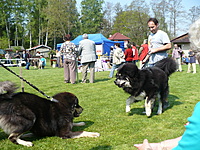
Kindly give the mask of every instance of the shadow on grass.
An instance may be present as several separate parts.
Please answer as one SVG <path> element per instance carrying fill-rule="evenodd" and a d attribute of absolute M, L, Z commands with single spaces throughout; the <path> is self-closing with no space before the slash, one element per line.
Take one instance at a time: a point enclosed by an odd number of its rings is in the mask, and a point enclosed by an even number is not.
<path fill-rule="evenodd" d="M 2 131 L 1 133 L 0 131 L 0 140 L 3 140 L 8 138 L 8 135 Z"/>
<path fill-rule="evenodd" d="M 78 122 L 83 122 L 86 124 L 83 126 L 74 126 L 72 130 L 73 131 L 85 131 L 83 130 L 94 124 L 94 122 L 90 121 L 80 121 Z M 78 123 L 77 121 L 76 123 Z"/>
<path fill-rule="evenodd" d="M 94 83 L 100 82 L 104 82 L 109 80 L 111 79 L 105 78 L 101 79 L 96 79 L 95 78 Z M 83 81 L 79 79 L 77 82 L 80 83 Z M 86 82 L 87 83 L 89 83 L 90 82 L 88 78 Z"/>
<path fill-rule="evenodd" d="M 175 105 L 179 105 L 183 104 L 183 103 L 179 101 L 175 101 L 180 98 L 174 95 L 170 95 L 169 93 L 168 100 L 170 104 L 170 106 L 166 109 L 169 109 L 173 107 Z"/>
<path fill-rule="evenodd" d="M 19 138 L 27 141 L 34 141 L 39 140 L 44 138 L 46 137 L 41 137 L 33 135 L 34 136 L 28 137 L 23 137 Z M 9 142 L 8 136 L 10 135 L 5 134 L 7 133 L 1 132 L 0 133 L 0 140 L 1 140 L 7 139 Z M 29 133 L 28 131 L 27 133 Z M 26 133 L 25 132 L 25 134 L 26 134 Z"/>
<path fill-rule="evenodd" d="M 167 111 L 169 109 L 173 108 L 174 105 L 180 105 L 183 103 L 179 101 L 175 101 L 180 98 L 174 95 L 168 95 L 168 99 L 170 106 L 166 109 L 163 111 Z M 129 112 L 128 116 L 131 116 L 135 114 L 140 115 L 146 115 L 145 112 L 145 108 L 143 107 L 144 108 L 132 108 L 130 114 Z M 156 102 L 156 106 L 155 104 L 154 109 L 151 117 L 158 114 L 157 113 L 158 104 Z M 134 103 L 132 104 L 133 106 L 134 107 Z"/>
<path fill-rule="evenodd" d="M 109 78 L 106 78 L 102 79 L 95 79 L 95 82 L 101 82 L 111 80 Z"/>
<path fill-rule="evenodd" d="M 72 131 L 74 132 L 77 131 L 84 131 L 84 129 L 89 127 L 90 126 L 94 124 L 94 122 L 90 121 L 83 121 L 85 122 L 85 126 L 73 127 Z M 21 137 L 21 139 L 23 139 L 27 141 L 36 141 L 47 137 L 43 136 L 45 137 L 43 137 L 35 135 L 30 136 L 32 137 Z M 8 138 L 8 135 L 6 134 L 2 131 L 1 133 L 0 131 L 0 140 L 3 140 Z M 29 133 L 28 131 L 27 133 Z"/>
<path fill-rule="evenodd" d="M 92 150 L 111 150 L 112 148 L 112 146 L 106 145 L 104 146 L 99 146 L 89 149 Z"/>

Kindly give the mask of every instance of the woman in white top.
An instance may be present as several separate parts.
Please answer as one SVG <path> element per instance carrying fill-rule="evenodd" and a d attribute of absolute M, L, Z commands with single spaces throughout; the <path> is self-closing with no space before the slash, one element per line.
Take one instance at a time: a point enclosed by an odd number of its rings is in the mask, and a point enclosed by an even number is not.
<path fill-rule="evenodd" d="M 116 69 L 122 64 L 123 64 L 124 61 L 125 63 L 125 58 L 124 60 L 125 56 L 124 53 L 120 47 L 120 43 L 115 43 L 115 49 L 113 55 L 113 63 L 110 73 L 109 78 L 112 78 L 115 70 Z"/>

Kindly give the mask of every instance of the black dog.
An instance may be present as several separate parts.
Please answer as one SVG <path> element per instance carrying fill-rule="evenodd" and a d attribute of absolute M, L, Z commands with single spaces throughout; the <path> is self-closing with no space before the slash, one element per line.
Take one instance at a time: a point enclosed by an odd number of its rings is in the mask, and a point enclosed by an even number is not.
<path fill-rule="evenodd" d="M 154 105 L 154 101 L 155 101 L 157 97 L 159 100 L 159 105 L 158 109 L 157 114 L 161 114 L 165 108 L 169 106 L 167 99 L 169 91 L 168 81 L 168 77 L 174 72 L 176 71 L 177 67 L 176 62 L 171 58 L 166 58 L 156 63 L 155 67 L 150 67 L 145 69 L 141 69 L 141 70 L 135 65 L 131 63 L 127 63 L 119 67 L 116 77 L 115 83 L 118 87 L 123 88 L 123 90 L 132 95 L 127 99 L 126 104 L 126 112 L 130 112 L 130 105 L 135 102 L 146 99 L 145 102 L 145 106 L 146 114 L 147 116 L 151 116 L 152 110 Z"/>
<path fill-rule="evenodd" d="M 63 139 L 68 138 L 91 137 L 97 137 L 101 134 L 97 133 L 82 131 L 78 132 L 72 132 L 72 128 L 74 125 L 79 126 L 84 125 L 84 122 L 75 124 L 73 124 L 73 118 L 78 116 L 82 113 L 83 109 L 79 104 L 76 96 L 71 93 L 65 92 L 57 94 L 52 97 L 59 102 L 53 102 L 46 99 L 33 94 L 23 92 L 17 93 L 13 93 L 17 89 L 14 83 L 8 81 L 0 82 L 0 126 L 4 131 L 5 133 L 9 134 L 9 140 L 16 144 L 20 144 L 26 146 L 33 146 L 32 142 L 21 140 L 20 137 L 25 132 L 29 131 L 35 135 L 40 136 L 57 136 L 63 138 Z"/>

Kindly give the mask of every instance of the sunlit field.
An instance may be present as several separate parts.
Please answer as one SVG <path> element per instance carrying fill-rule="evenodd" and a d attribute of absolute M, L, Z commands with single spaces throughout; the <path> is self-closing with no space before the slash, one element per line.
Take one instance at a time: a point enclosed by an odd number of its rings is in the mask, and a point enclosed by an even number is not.
<path fill-rule="evenodd" d="M 187 66 L 183 64 L 183 72 L 177 72 L 171 75 L 169 80 L 170 90 L 168 98 L 170 106 L 162 115 L 156 115 L 156 109 L 155 109 L 152 117 L 148 118 L 142 113 L 144 110 L 144 101 L 132 105 L 130 113 L 125 113 L 125 102 L 129 95 L 119 88 L 113 82 L 115 78 L 108 79 L 109 71 L 99 72 L 95 72 L 95 83 L 86 83 L 68 84 L 64 83 L 63 72 L 63 68 L 53 68 L 48 65 L 44 70 L 37 70 L 32 67 L 28 70 L 22 69 L 22 76 L 31 83 L 50 96 L 52 96 L 56 93 L 66 91 L 74 93 L 79 99 L 80 105 L 85 109 L 79 118 L 75 118 L 74 122 L 84 121 L 86 125 L 82 127 L 76 127 L 72 129 L 75 131 L 81 131 L 81 130 L 94 132 L 98 132 L 102 135 L 97 138 L 62 139 L 58 137 L 47 137 L 37 138 L 39 137 L 25 139 L 34 142 L 34 147 L 28 148 L 20 145 L 16 145 L 7 140 L 8 136 L 0 129 L 0 150 L 10 150 L 14 149 L 27 150 L 86 150 L 136 150 L 133 146 L 134 143 L 141 143 L 145 137 L 151 142 L 156 142 L 181 136 L 185 129 L 183 125 L 187 122 L 187 118 L 192 114 L 194 106 L 200 99 L 200 88 L 199 84 L 200 70 L 197 64 L 197 74 L 187 73 Z M 19 87 L 18 91 L 21 91 L 21 80 L 9 72 L 2 67 L 0 67 L 0 81 L 10 80 L 16 83 Z M 25 91 L 44 97 L 44 96 L 25 83 L 23 83 Z M 10 67 L 15 73 L 20 74 L 20 67 Z M 81 73 L 79 73 L 79 81 L 81 78 Z"/>

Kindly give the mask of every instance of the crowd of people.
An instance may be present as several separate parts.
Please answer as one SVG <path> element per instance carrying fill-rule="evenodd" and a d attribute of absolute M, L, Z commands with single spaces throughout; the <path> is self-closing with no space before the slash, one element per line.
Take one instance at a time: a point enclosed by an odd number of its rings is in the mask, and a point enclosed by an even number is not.
<path fill-rule="evenodd" d="M 129 42 L 128 44 L 123 46 L 117 43 L 110 47 L 109 63 L 108 64 L 111 69 L 110 70 L 109 78 L 113 78 L 115 70 L 120 67 L 124 63 L 130 63 L 137 64 L 140 69 L 147 67 L 151 67 L 155 65 L 157 61 L 162 59 L 168 57 L 168 50 L 172 48 L 172 45 L 168 36 L 167 33 L 159 29 L 159 24 L 157 18 L 150 18 L 147 23 L 150 33 L 147 40 L 146 38 L 140 46 L 133 42 Z M 96 52 L 96 47 L 94 42 L 88 39 L 88 35 L 83 33 L 83 40 L 79 44 L 78 49 L 75 44 L 71 42 L 71 35 L 67 34 L 64 38 L 64 42 L 61 46 L 60 50 L 56 50 L 56 55 L 55 53 L 56 61 L 56 67 L 60 68 L 64 67 L 64 83 L 68 83 L 75 84 L 77 79 L 77 63 L 81 64 L 82 70 L 82 83 L 91 82 L 89 83 L 94 83 L 95 77 L 95 63 L 97 59 Z M 182 72 L 182 65 L 183 63 L 188 65 L 187 73 L 193 72 L 191 73 L 196 74 L 196 62 L 195 53 L 190 49 L 188 54 L 184 54 L 181 48 L 178 44 L 174 44 L 174 48 L 172 50 L 172 57 L 177 63 L 178 67 L 177 71 Z M 31 63 L 31 56 L 28 51 L 23 51 L 22 55 L 17 50 L 13 57 L 17 59 L 21 58 L 26 62 L 25 69 L 29 70 Z M 36 56 L 39 56 L 39 62 L 35 62 L 37 67 L 43 70 L 46 65 L 46 59 L 41 55 L 37 53 Z M 8 52 L 5 56 L 9 63 L 10 56 Z M 90 78 L 91 79 L 87 80 L 87 74 L 89 68 L 90 74 Z M 122 47 L 126 47 L 123 52 Z M 77 61 L 79 58 L 79 62 Z"/>
<path fill-rule="evenodd" d="M 34 66 L 36 69 L 36 67 L 40 69 L 44 69 L 44 68 L 46 65 L 46 58 L 44 58 L 44 55 L 39 54 L 39 56 L 37 52 L 36 57 L 33 58 L 31 54 L 30 55 L 29 51 L 24 50 L 21 52 L 20 53 L 17 49 L 15 53 L 10 53 L 7 51 L 5 55 L 5 60 L 6 58 L 5 64 L 14 64 L 14 63 L 19 66 L 25 66 L 25 69 L 28 70 L 30 69 L 30 66 Z"/>
<path fill-rule="evenodd" d="M 150 18 L 147 23 L 150 33 L 147 40 L 146 38 L 140 46 L 135 43 L 129 41 L 127 45 L 120 45 L 120 43 L 116 43 L 112 46 L 110 48 L 109 62 L 108 64 L 111 69 L 110 70 L 109 78 L 113 78 L 115 70 L 120 67 L 124 63 L 130 63 L 137 64 L 140 69 L 147 67 L 151 67 L 155 65 L 158 61 L 164 58 L 168 57 L 168 52 L 172 47 L 169 37 L 166 32 L 159 29 L 159 24 L 157 18 Z M 64 83 L 68 83 L 75 84 L 77 77 L 77 63 L 81 64 L 82 70 L 82 83 L 91 82 L 89 83 L 94 83 L 95 77 L 95 63 L 97 59 L 96 52 L 96 47 L 94 42 L 88 39 L 88 35 L 83 33 L 83 40 L 79 44 L 78 49 L 75 44 L 70 41 L 72 35 L 68 34 L 64 36 L 64 42 L 61 46 L 60 50 L 56 50 L 56 55 L 55 53 L 56 61 L 56 67 L 60 68 L 64 67 Z M 190 49 L 188 54 L 184 54 L 181 48 L 178 44 L 174 44 L 174 48 L 172 50 L 172 57 L 177 63 L 178 67 L 177 71 L 182 72 L 182 64 L 187 64 L 188 68 L 187 73 L 193 72 L 191 73 L 196 74 L 196 62 L 195 53 Z M 23 51 L 23 54 L 20 54 L 17 50 L 14 56 L 16 59 L 22 58 L 26 63 L 25 69 L 29 70 L 31 63 L 29 58 L 31 58 L 29 52 Z M 40 59 L 37 65 L 39 68 L 43 69 L 46 64 L 46 60 L 44 61 L 45 58 L 39 54 Z M 88 67 L 90 72 L 90 78 L 91 79 L 87 80 L 87 75 Z M 8 61 L 10 57 L 9 54 L 5 54 Z M 123 52 L 122 47 L 126 47 Z M 81 61 L 76 61 L 79 59 Z"/>

